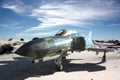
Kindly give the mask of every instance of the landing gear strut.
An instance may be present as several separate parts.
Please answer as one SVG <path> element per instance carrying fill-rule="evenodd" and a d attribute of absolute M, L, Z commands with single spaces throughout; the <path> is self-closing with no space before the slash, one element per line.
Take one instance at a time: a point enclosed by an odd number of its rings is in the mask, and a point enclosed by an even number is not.
<path fill-rule="evenodd" d="M 56 68 L 58 71 L 62 71 L 63 70 L 62 59 L 61 57 L 55 60 Z"/>
<path fill-rule="evenodd" d="M 63 65 L 56 65 L 56 69 L 59 71 L 62 71 L 63 69 Z"/>
<path fill-rule="evenodd" d="M 106 51 L 104 51 L 104 56 L 103 54 L 102 62 L 106 62 Z"/>

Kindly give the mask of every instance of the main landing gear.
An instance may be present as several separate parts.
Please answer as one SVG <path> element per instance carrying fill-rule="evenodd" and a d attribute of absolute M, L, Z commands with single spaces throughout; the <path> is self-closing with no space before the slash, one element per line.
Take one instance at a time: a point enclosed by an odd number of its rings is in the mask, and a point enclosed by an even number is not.
<path fill-rule="evenodd" d="M 56 67 L 56 70 L 61 71 L 63 70 L 62 59 L 62 57 L 61 57 L 55 60 Z"/>
<path fill-rule="evenodd" d="M 104 56 L 103 54 L 102 62 L 106 62 L 106 51 L 104 51 Z"/>

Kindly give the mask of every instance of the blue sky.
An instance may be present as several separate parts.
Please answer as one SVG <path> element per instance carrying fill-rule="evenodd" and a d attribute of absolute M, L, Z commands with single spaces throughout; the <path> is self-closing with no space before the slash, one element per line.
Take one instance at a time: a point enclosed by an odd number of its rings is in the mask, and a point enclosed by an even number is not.
<path fill-rule="evenodd" d="M 93 39 L 98 39 L 102 40 L 109 39 L 116 39 L 120 40 L 120 1 L 118 0 L 0 0 L 0 39 L 4 39 L 15 38 L 19 39 L 20 38 L 31 39 L 34 37 L 42 37 L 51 36 L 53 35 L 61 29 L 68 29 L 77 30 L 80 34 L 85 35 L 86 35 L 90 32 L 88 31 L 92 31 L 92 35 Z"/>

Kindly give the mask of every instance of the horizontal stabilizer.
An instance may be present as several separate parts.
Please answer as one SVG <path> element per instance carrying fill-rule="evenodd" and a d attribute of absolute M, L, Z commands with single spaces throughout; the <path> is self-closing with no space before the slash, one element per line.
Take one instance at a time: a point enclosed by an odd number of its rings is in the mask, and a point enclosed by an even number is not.
<path fill-rule="evenodd" d="M 103 52 L 114 52 L 114 49 L 104 48 L 89 48 L 86 50 L 90 51 Z"/>

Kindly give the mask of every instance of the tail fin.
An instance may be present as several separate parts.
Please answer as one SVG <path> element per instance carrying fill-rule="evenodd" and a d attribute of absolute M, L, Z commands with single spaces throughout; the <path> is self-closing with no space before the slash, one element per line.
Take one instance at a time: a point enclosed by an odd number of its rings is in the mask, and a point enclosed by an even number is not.
<path fill-rule="evenodd" d="M 90 40 L 92 40 L 92 31 L 89 31 L 88 38 Z"/>
<path fill-rule="evenodd" d="M 85 40 L 86 42 L 86 48 L 91 47 L 93 46 L 92 37 L 92 31 L 89 31 L 88 35 Z"/>

